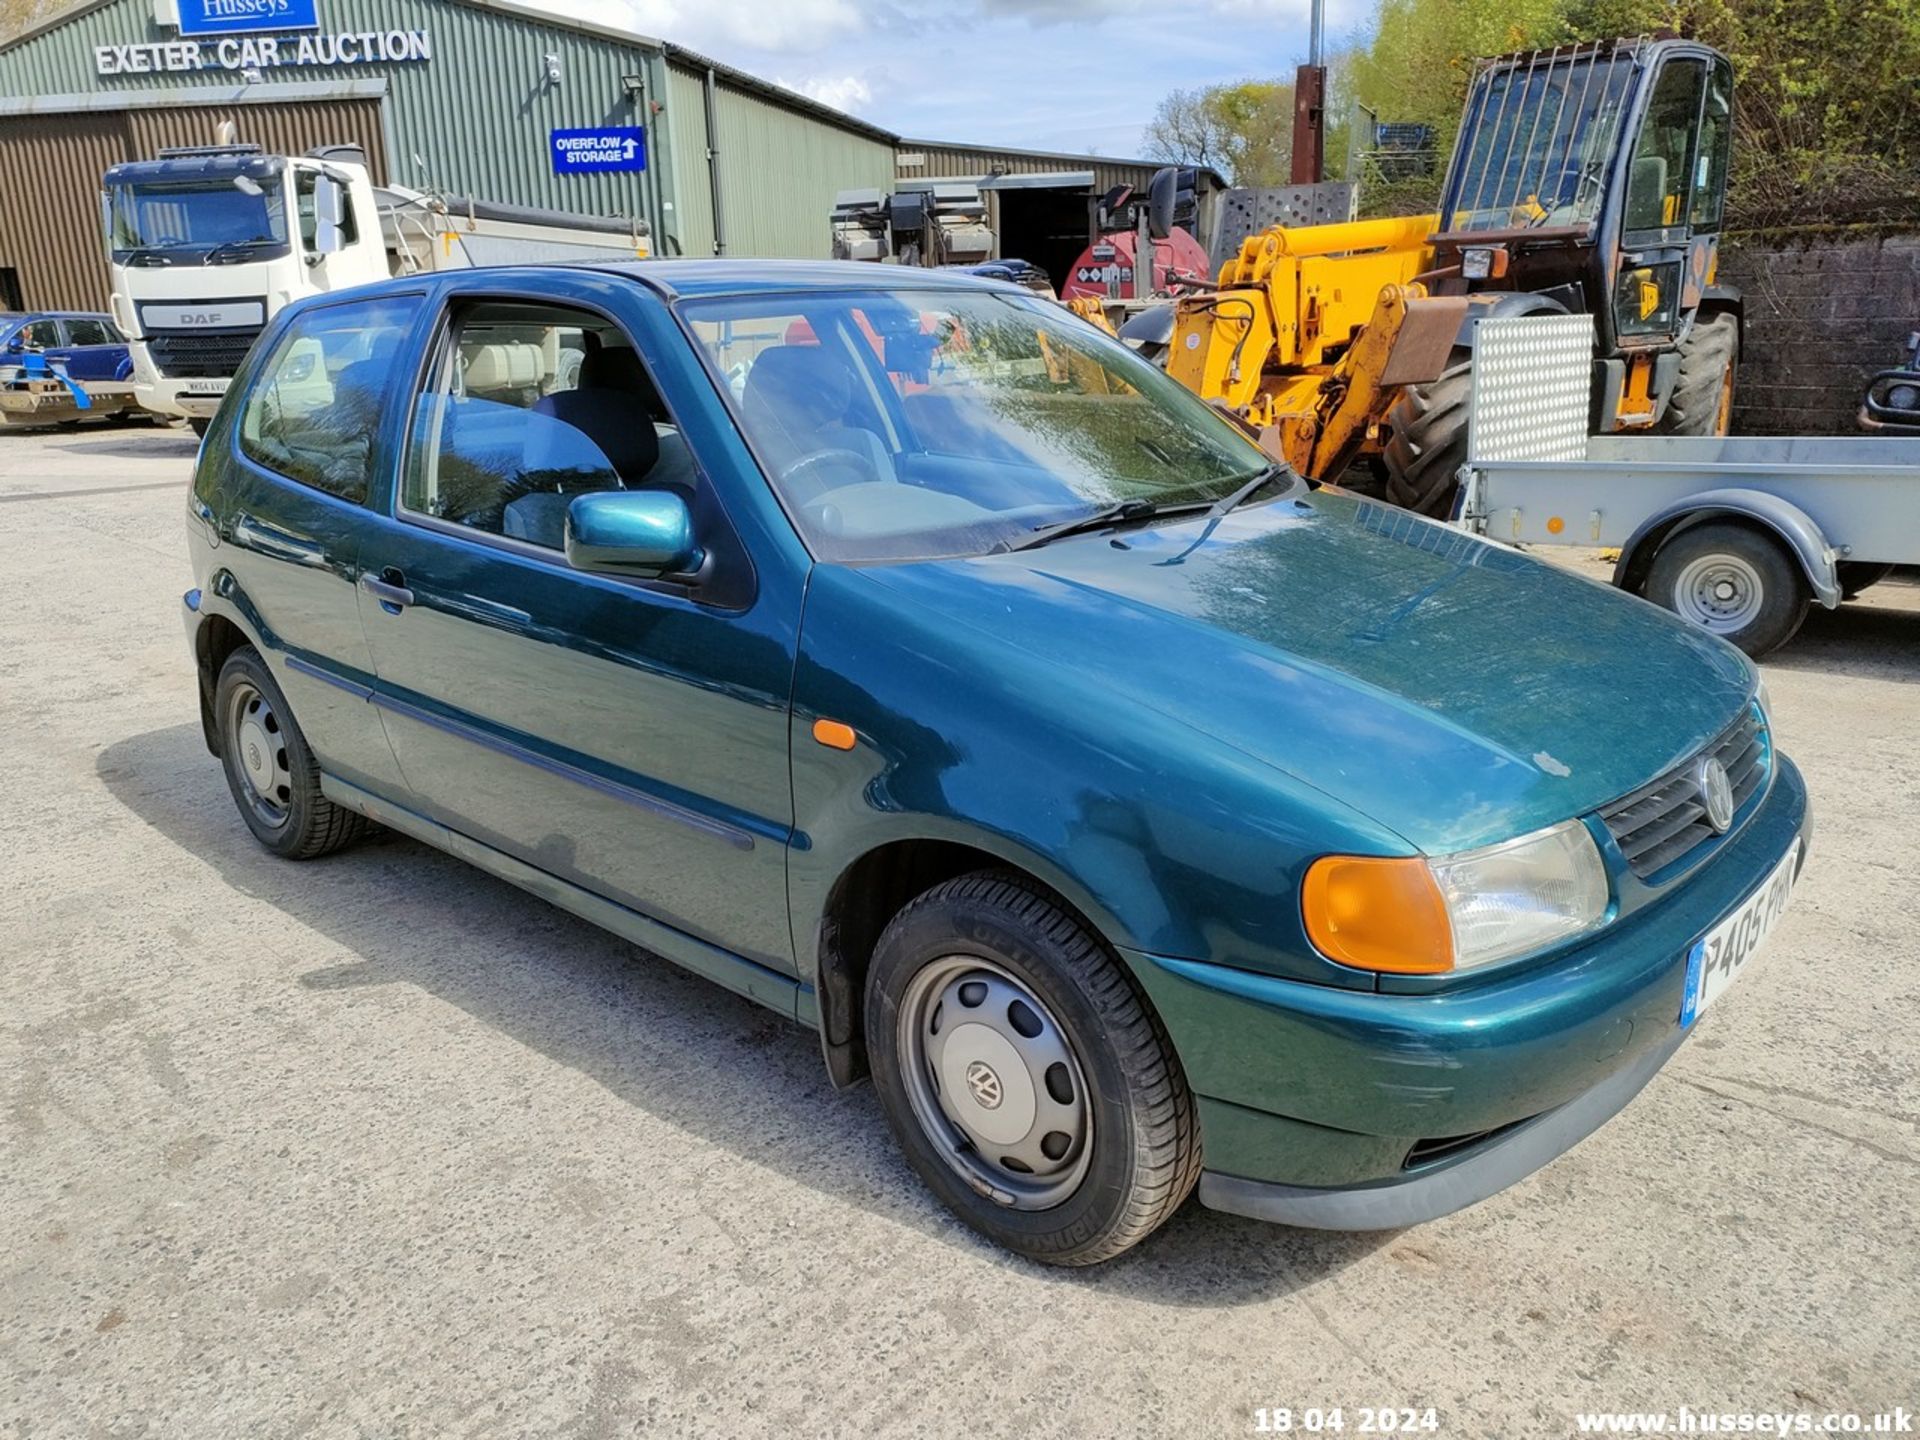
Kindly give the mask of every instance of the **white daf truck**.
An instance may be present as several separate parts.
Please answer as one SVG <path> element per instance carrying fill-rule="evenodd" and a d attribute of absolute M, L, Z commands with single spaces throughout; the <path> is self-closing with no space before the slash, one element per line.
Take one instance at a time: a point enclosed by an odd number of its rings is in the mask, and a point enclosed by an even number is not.
<path fill-rule="evenodd" d="M 644 258 L 650 253 L 645 223 L 624 218 L 593 218 L 457 198 L 444 200 L 401 187 L 375 187 L 363 152 L 356 146 L 331 146 L 304 156 L 271 155 L 253 144 L 162 150 L 158 159 L 114 165 L 103 177 L 102 206 L 113 280 L 112 315 L 130 340 L 136 400 L 147 411 L 186 419 L 203 430 L 251 345 L 270 317 L 292 300 L 422 271 L 496 264 Z"/>

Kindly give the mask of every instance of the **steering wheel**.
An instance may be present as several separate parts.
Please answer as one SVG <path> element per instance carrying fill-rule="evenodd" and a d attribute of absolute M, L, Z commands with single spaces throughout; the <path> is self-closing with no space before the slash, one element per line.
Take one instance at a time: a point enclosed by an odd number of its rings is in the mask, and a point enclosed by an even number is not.
<path fill-rule="evenodd" d="M 805 506 L 831 490 L 855 483 L 879 483 L 883 478 L 871 457 L 849 448 L 834 447 L 817 450 L 802 456 L 780 471 L 779 479 L 795 503 Z M 822 473 L 835 467 L 859 472 L 850 477 Z"/>

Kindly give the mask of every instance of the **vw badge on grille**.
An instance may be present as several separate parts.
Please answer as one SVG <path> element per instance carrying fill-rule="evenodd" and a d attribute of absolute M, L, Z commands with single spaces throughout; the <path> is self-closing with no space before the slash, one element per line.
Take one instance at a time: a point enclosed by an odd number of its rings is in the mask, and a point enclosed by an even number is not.
<path fill-rule="evenodd" d="M 1695 777 L 1696 784 L 1708 823 L 1716 834 L 1725 834 L 1731 827 L 1734 809 L 1734 804 L 1731 786 L 1725 767 L 1717 757 L 1707 757 L 1700 762 Z"/>
<path fill-rule="evenodd" d="M 1003 1094 L 1001 1083 L 996 1073 L 985 1063 L 975 1060 L 966 1067 L 964 1078 L 975 1100 L 985 1109 L 997 1109 L 1002 1102 Z"/>

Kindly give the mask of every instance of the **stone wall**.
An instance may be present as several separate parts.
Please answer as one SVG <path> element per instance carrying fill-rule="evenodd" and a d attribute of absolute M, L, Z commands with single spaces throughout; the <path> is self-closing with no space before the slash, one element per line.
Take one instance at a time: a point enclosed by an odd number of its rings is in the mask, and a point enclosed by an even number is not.
<path fill-rule="evenodd" d="M 1736 434 L 1856 434 L 1856 416 L 1869 375 L 1897 362 L 1905 335 L 1920 328 L 1920 233 L 1870 236 L 1751 236 L 1723 247 L 1720 281 L 1740 287 L 1745 297 L 1745 345 L 1737 375 L 1733 429 Z"/>

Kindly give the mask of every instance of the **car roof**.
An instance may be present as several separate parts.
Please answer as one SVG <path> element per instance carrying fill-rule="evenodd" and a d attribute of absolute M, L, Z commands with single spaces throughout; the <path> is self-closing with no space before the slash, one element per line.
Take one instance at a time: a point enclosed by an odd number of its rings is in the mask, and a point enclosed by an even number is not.
<path fill-rule="evenodd" d="M 667 298 L 682 298 L 844 290 L 909 292 L 935 290 L 968 291 L 982 288 L 1030 296 L 1025 288 L 958 272 L 870 262 L 721 259 L 674 259 L 620 262 L 592 267 L 633 277 Z"/>
<path fill-rule="evenodd" d="M 36 310 L 19 312 L 0 312 L 0 322 L 41 319 L 82 319 L 111 320 L 110 316 L 104 312 L 92 312 L 61 310 Z"/>

